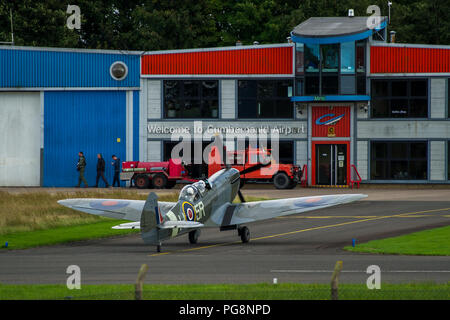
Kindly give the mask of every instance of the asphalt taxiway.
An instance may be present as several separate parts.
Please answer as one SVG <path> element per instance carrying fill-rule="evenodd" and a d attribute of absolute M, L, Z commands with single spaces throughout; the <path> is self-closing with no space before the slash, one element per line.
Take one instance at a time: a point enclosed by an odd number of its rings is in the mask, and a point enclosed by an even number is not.
<path fill-rule="evenodd" d="M 429 198 L 425 193 L 408 198 L 415 190 L 404 194 L 409 196 L 394 196 L 395 190 L 391 190 L 384 196 L 379 196 L 382 191 L 318 190 L 309 193 L 323 194 L 360 192 L 369 194 L 368 198 L 358 202 L 287 217 L 282 217 L 249 225 L 252 239 L 248 244 L 242 244 L 236 231 L 220 232 L 216 229 L 203 229 L 198 244 L 190 246 L 186 236 L 164 242 L 161 254 L 143 243 L 138 234 L 129 236 L 23 250 L 0 251 L 0 283 L 21 284 L 35 284 L 40 283 L 65 284 L 68 276 L 65 271 L 69 265 L 79 265 L 83 284 L 120 283 L 134 283 L 140 266 L 145 263 L 150 266 L 145 283 L 179 284 L 184 283 L 244 283 L 271 282 L 276 277 L 278 282 L 329 283 L 335 261 L 342 260 L 344 266 L 340 281 L 344 283 L 365 283 L 368 276 L 366 272 L 368 265 L 379 265 L 383 282 L 404 282 L 425 281 L 450 282 L 450 256 L 416 256 L 361 254 L 341 250 L 344 246 L 351 245 L 353 238 L 358 243 L 436 227 L 450 225 L 450 197 Z M 245 194 L 261 194 L 261 190 L 243 189 Z M 288 197 L 273 190 L 267 190 L 274 197 Z M 303 196 L 295 193 L 304 192 L 299 188 L 291 191 L 293 196 Z M 448 190 L 438 190 L 444 194 L 450 195 Z M 433 189 L 425 192 L 433 195 Z"/>

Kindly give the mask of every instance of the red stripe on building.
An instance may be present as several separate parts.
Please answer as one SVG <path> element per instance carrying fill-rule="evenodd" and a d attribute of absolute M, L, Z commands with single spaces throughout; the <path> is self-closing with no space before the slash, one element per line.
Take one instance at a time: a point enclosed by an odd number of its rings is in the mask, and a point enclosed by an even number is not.
<path fill-rule="evenodd" d="M 450 49 L 440 48 L 427 48 L 405 47 L 379 46 L 372 46 L 370 50 L 370 69 L 371 73 L 450 73 Z"/>
<path fill-rule="evenodd" d="M 142 56 L 141 65 L 141 71 L 142 75 L 239 75 L 264 74 L 282 74 L 291 75 L 293 72 L 293 47 L 272 47 L 268 48 L 261 48 L 207 51 L 153 54 Z"/>

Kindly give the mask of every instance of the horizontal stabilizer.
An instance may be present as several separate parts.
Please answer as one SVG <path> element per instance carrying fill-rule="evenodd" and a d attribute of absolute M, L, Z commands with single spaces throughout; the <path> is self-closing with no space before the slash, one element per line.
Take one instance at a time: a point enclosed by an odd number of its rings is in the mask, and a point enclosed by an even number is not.
<path fill-rule="evenodd" d="M 163 229 L 182 228 L 199 228 L 204 226 L 204 225 L 198 222 L 190 221 L 167 221 L 162 224 L 158 225 L 158 228 Z"/>
<path fill-rule="evenodd" d="M 112 227 L 112 229 L 119 229 L 117 230 L 124 229 L 140 229 L 140 222 L 133 222 L 129 223 L 125 223 L 115 226 Z"/>

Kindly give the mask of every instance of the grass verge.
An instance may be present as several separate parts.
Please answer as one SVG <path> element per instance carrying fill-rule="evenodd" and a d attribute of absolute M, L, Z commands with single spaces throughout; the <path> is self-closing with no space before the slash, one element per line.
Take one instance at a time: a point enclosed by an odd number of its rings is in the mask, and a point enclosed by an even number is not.
<path fill-rule="evenodd" d="M 8 249 L 22 249 L 40 246 L 57 244 L 122 235 L 138 232 L 138 230 L 115 230 L 110 227 L 130 221 L 109 219 L 73 210 L 60 205 L 56 202 L 61 199 L 78 198 L 128 199 L 133 200 L 145 200 L 147 195 L 139 194 L 132 190 L 107 189 L 103 191 L 96 191 L 92 190 L 69 193 L 60 192 L 54 193 L 41 192 L 21 194 L 12 194 L 5 192 L 0 192 L 0 249 L 5 249 L 5 243 L 8 242 Z M 160 201 L 176 202 L 179 194 L 175 192 L 172 194 L 159 196 Z M 264 198 L 249 197 L 248 201 L 265 200 Z"/>
<path fill-rule="evenodd" d="M 144 285 L 143 299 L 155 300 L 282 300 L 330 300 L 330 288 L 328 284 L 294 284 L 286 283 L 274 285 L 262 283 L 263 284 L 251 284 L 235 285 L 231 284 L 197 285 Z M 0 300 L 50 300 L 58 299 L 93 300 L 108 300 L 125 299 L 130 300 L 134 299 L 134 285 L 82 285 L 80 290 L 69 290 L 63 285 L 0 285 Z M 411 284 L 382 284 L 380 290 L 368 290 L 365 285 L 357 284 L 340 284 L 339 289 L 339 299 L 344 300 L 412 300 L 416 299 L 425 300 L 450 300 L 450 283 L 445 284 L 425 283 Z"/>
<path fill-rule="evenodd" d="M 124 235 L 139 232 L 139 230 L 119 230 L 111 229 L 111 227 L 129 221 L 123 220 L 115 220 L 103 218 L 101 221 L 63 227 L 58 227 L 50 229 L 15 233 L 0 235 L 0 244 L 2 244 L 2 249 L 5 249 L 5 243 L 8 242 L 8 246 L 7 249 L 22 249 L 47 245 L 52 245 L 66 243 L 83 240 L 103 238 Z"/>
<path fill-rule="evenodd" d="M 421 231 L 401 236 L 383 239 L 370 241 L 366 243 L 358 244 L 355 247 L 349 246 L 343 248 L 349 251 L 369 253 L 390 254 L 415 255 L 433 255 L 450 256 L 450 226 Z"/>

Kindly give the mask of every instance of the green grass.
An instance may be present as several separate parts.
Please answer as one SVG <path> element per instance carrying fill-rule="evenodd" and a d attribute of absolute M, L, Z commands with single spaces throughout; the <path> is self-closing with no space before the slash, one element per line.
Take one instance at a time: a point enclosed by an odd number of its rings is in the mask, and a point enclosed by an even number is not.
<path fill-rule="evenodd" d="M 91 190 L 68 193 L 59 192 L 55 193 L 40 192 L 20 194 L 12 194 L 5 192 L 0 192 L 0 250 L 5 250 L 4 245 L 8 241 L 8 249 L 24 249 L 33 247 L 58 244 L 78 241 L 124 235 L 139 232 L 138 230 L 115 230 L 110 227 L 130 221 L 109 219 L 73 210 L 58 204 L 57 200 L 72 198 L 98 198 L 144 200 L 147 198 L 147 194 L 139 194 L 132 190 L 108 189 L 101 191 Z M 178 198 L 178 192 L 172 194 L 159 196 L 160 201 L 176 202 Z M 263 198 L 249 197 L 248 201 L 266 200 Z"/>
<path fill-rule="evenodd" d="M 8 242 L 8 249 L 22 249 L 41 246 L 58 244 L 84 240 L 118 236 L 138 232 L 138 230 L 119 230 L 111 229 L 111 227 L 129 221 L 121 220 L 114 220 L 104 218 L 100 221 L 64 227 L 57 227 L 52 229 L 32 231 L 13 233 L 5 235 L 0 235 L 0 243 L 4 251 L 5 242 Z"/>
<path fill-rule="evenodd" d="M 144 285 L 143 299 L 155 300 L 272 300 L 330 300 L 330 288 L 328 284 L 296 284 L 284 283 L 275 285 L 262 283 L 260 284 L 247 284 L 239 285 L 229 284 L 195 285 Z M 0 300 L 30 299 L 34 300 L 63 299 L 67 298 L 88 300 L 119 299 L 134 299 L 134 285 L 81 285 L 81 290 L 68 290 L 65 285 L 0 285 Z M 425 283 L 411 284 L 382 284 L 380 290 L 368 290 L 365 285 L 357 284 L 340 284 L 339 289 L 339 299 L 346 300 L 399 300 L 403 299 L 438 300 L 450 300 L 450 283 L 445 284 Z"/>
<path fill-rule="evenodd" d="M 413 233 L 401 236 L 377 240 L 370 241 L 366 243 L 358 244 L 354 247 L 348 246 L 343 249 L 355 252 L 375 253 L 384 254 L 420 255 L 433 255 L 450 256 L 450 226 L 445 227 L 437 228 Z"/>

